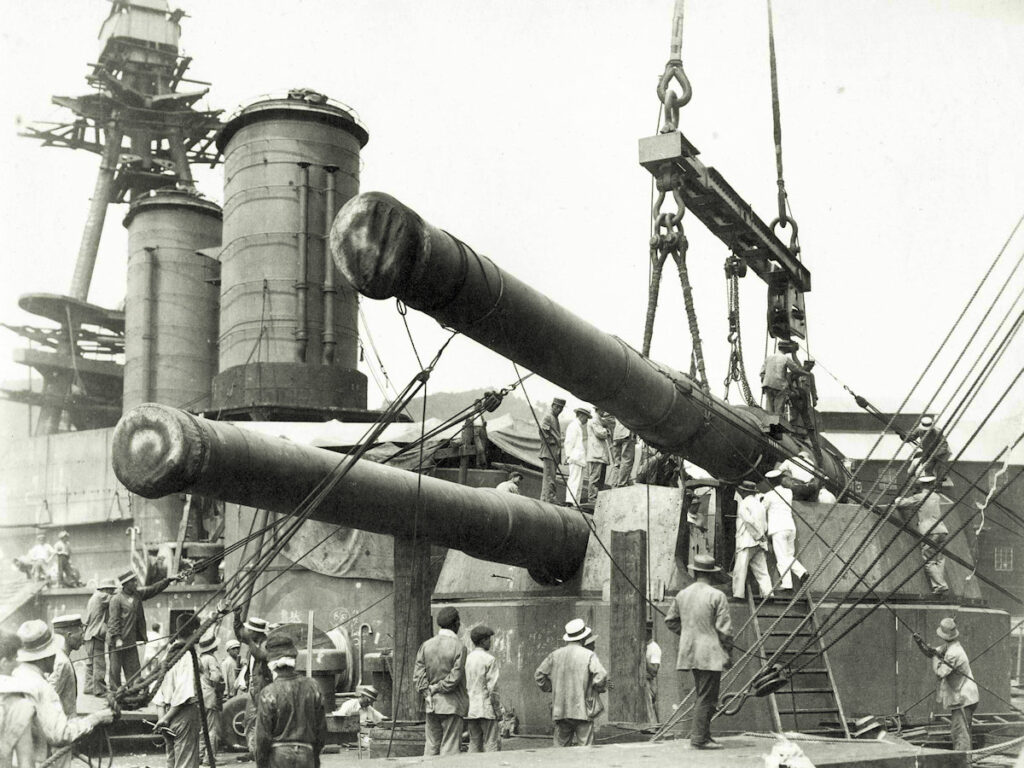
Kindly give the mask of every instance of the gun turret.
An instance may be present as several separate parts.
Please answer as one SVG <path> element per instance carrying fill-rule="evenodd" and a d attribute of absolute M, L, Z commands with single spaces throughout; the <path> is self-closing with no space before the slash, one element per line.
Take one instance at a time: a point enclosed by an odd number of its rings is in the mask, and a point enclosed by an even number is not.
<path fill-rule="evenodd" d="M 789 434 L 769 435 L 770 418 L 761 408 L 735 407 L 712 395 L 689 377 L 646 358 L 619 338 L 604 333 L 505 271 L 450 234 L 427 223 L 412 210 L 388 195 L 372 192 L 352 197 L 335 217 L 329 245 L 338 268 L 361 294 L 376 299 L 395 297 L 581 398 L 609 412 L 654 447 L 684 456 L 721 480 L 737 482 L 747 476 L 756 478 L 773 463 L 810 447 Z M 820 469 L 826 485 L 838 494 L 848 477 L 841 456 L 823 453 Z"/>
<path fill-rule="evenodd" d="M 367 461 L 357 461 L 311 515 L 312 519 L 372 532 L 417 538 L 494 562 L 525 567 L 539 583 L 554 584 L 570 579 L 583 564 L 590 530 L 580 511 L 548 504 L 527 497 L 488 489 L 476 489 Z M 226 422 L 213 422 L 167 406 L 146 403 L 127 412 L 118 423 L 113 436 L 112 459 L 115 475 L 131 491 L 150 499 L 187 490 L 231 502 L 290 515 L 346 457 L 336 453 L 261 434 Z"/>

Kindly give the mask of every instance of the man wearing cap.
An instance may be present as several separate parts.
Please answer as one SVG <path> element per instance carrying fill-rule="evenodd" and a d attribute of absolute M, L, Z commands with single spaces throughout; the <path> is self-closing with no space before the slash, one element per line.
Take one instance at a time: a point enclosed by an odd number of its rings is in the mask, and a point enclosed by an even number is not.
<path fill-rule="evenodd" d="M 466 722 L 469 734 L 469 752 L 493 752 L 500 751 L 498 716 L 500 709 L 497 688 L 499 673 L 497 661 L 490 651 L 494 630 L 485 625 L 478 625 L 472 629 L 470 634 L 474 647 L 466 658 L 465 670 L 469 704 Z"/>
<path fill-rule="evenodd" d="M 796 343 L 789 341 L 783 341 L 778 344 L 778 351 L 768 356 L 764 362 L 760 371 L 762 388 L 766 401 L 766 409 L 769 414 L 783 415 L 791 393 L 789 378 L 789 374 L 804 375 L 808 373 L 796 360 L 795 353 L 798 348 Z"/>
<path fill-rule="evenodd" d="M 201 723 L 191 655 L 186 651 L 165 673 L 157 692 L 152 701 L 161 714 L 153 729 L 164 737 L 168 768 L 195 768 L 199 759 L 199 746 L 201 735 Z M 175 638 L 168 649 L 171 654 L 184 647 L 184 641 L 180 638 L 190 630 L 189 624 L 194 621 L 193 615 L 183 615 L 178 618 Z"/>
<path fill-rule="evenodd" d="M 772 586 L 766 558 L 767 544 L 767 520 L 765 507 L 760 496 L 756 492 L 758 487 L 751 481 L 743 481 L 737 489 L 737 520 L 735 540 L 735 557 L 732 578 L 733 597 L 741 599 L 745 596 L 747 573 L 752 570 L 762 598 L 772 596 Z"/>
<path fill-rule="evenodd" d="M 220 730 L 220 719 L 222 707 L 222 694 L 224 689 L 223 676 L 215 654 L 217 647 L 217 638 L 215 634 L 209 634 L 200 639 L 198 646 L 198 661 L 202 698 L 206 716 L 206 724 L 212 750 L 215 756 L 219 749 Z M 205 764 L 210 763 L 206 748 L 205 738 L 201 738 L 199 744 L 200 763 Z"/>
<path fill-rule="evenodd" d="M 563 398 L 554 398 L 549 411 L 543 418 L 539 430 L 541 445 L 540 456 L 543 468 L 542 483 L 540 500 L 549 503 L 557 503 L 555 485 L 557 471 L 562 459 L 562 437 L 559 416 L 565 406 L 566 402 Z"/>
<path fill-rule="evenodd" d="M 696 554 L 692 566 L 695 582 L 677 593 L 664 620 L 667 627 L 680 637 L 676 668 L 682 673 L 680 683 L 685 688 L 684 674 L 688 671 L 692 673 L 695 696 L 690 745 L 698 749 L 717 749 L 722 747 L 711 738 L 710 723 L 718 703 L 721 673 L 731 667 L 732 632 L 727 596 L 712 585 L 712 575 L 721 571 L 711 556 L 704 554 Z"/>
<path fill-rule="evenodd" d="M 140 586 L 136 575 L 130 570 L 120 576 L 121 591 L 112 596 L 108 605 L 107 640 L 110 651 L 109 688 L 114 689 L 120 684 L 122 672 L 126 683 L 139 672 L 140 666 L 138 643 L 147 640 L 147 626 L 143 602 L 163 592 L 176 578 L 164 579 L 151 585 Z"/>
<path fill-rule="evenodd" d="M 565 460 L 569 467 L 569 473 L 566 492 L 566 502 L 578 506 L 587 500 L 584 496 L 587 466 L 588 422 L 590 418 L 590 413 L 586 408 L 578 407 L 574 410 L 576 419 L 572 420 L 566 429 L 564 445 Z"/>
<path fill-rule="evenodd" d="M 776 561 L 776 566 L 780 574 L 780 589 L 793 590 L 793 575 L 802 580 L 808 572 L 801 562 L 795 558 L 796 540 L 796 528 L 792 510 L 793 492 L 782 485 L 782 472 L 776 469 L 766 473 L 765 477 L 773 487 L 762 496 L 767 518 L 767 535 L 771 542 Z"/>
<path fill-rule="evenodd" d="M 375 725 L 387 719 L 384 715 L 372 706 L 379 696 L 377 689 L 371 685 L 361 685 L 356 688 L 356 697 L 344 701 L 334 714 L 342 716 L 359 716 L 360 726 Z"/>
<path fill-rule="evenodd" d="M 22 644 L 17 653 L 18 665 L 12 674 L 30 697 L 35 708 L 35 724 L 33 728 L 33 747 L 37 763 L 46 760 L 48 746 L 62 746 L 68 744 L 89 732 L 99 725 L 113 722 L 114 713 L 107 707 L 85 717 L 67 717 L 57 693 L 45 677 L 53 672 L 56 652 L 63 647 L 63 638 L 54 634 L 45 621 L 33 620 L 22 624 L 17 631 Z M 70 764 L 72 755 L 68 753 L 56 763 L 56 768 Z"/>
<path fill-rule="evenodd" d="M 221 668 L 225 689 L 225 698 L 229 699 L 236 694 L 237 679 L 240 671 L 240 667 L 241 645 L 237 639 L 232 639 L 227 642 L 225 647 L 226 653 L 225 657 L 221 663 Z"/>
<path fill-rule="evenodd" d="M 437 617 L 438 633 L 420 646 L 415 661 L 413 678 L 416 688 L 425 698 L 426 719 L 424 756 L 459 754 L 463 722 L 468 712 L 469 703 L 465 672 L 466 651 L 457 634 L 460 627 L 459 612 L 454 608 L 447 606 L 440 610 Z"/>
<path fill-rule="evenodd" d="M 941 548 L 948 537 L 949 530 L 943 519 L 938 496 L 935 490 L 936 477 L 923 476 L 917 479 L 919 490 L 908 497 L 898 497 L 894 502 L 895 507 L 902 510 L 909 510 L 909 514 L 917 513 L 918 521 L 917 525 L 918 531 L 925 539 L 921 546 L 922 557 L 925 563 L 924 568 L 933 596 L 940 599 L 945 597 L 949 590 L 945 575 L 945 557 Z"/>
<path fill-rule="evenodd" d="M 257 768 L 319 768 L 321 751 L 325 745 L 327 732 L 324 701 L 318 685 L 311 679 L 297 673 L 295 667 L 297 652 L 295 645 L 289 638 L 279 636 L 268 639 L 265 644 L 267 663 L 273 678 L 258 694 L 253 751 Z"/>
<path fill-rule="evenodd" d="M 108 605 L 117 585 L 113 578 L 105 578 L 100 582 L 88 601 L 86 610 L 84 640 L 87 655 L 84 692 L 89 695 L 104 696 L 107 690 L 107 655 L 106 644 Z"/>
<path fill-rule="evenodd" d="M 979 700 L 979 691 L 965 650 L 959 640 L 959 632 L 954 618 L 944 618 L 935 632 L 946 643 L 937 647 L 928 646 L 919 635 L 913 634 L 914 639 L 921 651 L 932 659 L 932 669 L 938 680 L 937 699 L 941 705 L 950 709 L 951 736 L 954 750 L 969 751 L 972 747 L 971 727 L 973 715 Z"/>
<path fill-rule="evenodd" d="M 522 473 L 518 471 L 514 471 L 509 474 L 508 479 L 496 486 L 496 490 L 507 493 L 518 495 L 520 494 L 519 485 L 523 477 Z"/>
<path fill-rule="evenodd" d="M 54 618 L 52 625 L 54 633 L 63 638 L 63 647 L 56 651 L 53 670 L 47 678 L 57 693 L 65 714 L 70 717 L 77 714 L 78 685 L 76 672 L 68 654 L 80 649 L 83 645 L 84 626 L 80 614 L 71 614 Z"/>
<path fill-rule="evenodd" d="M 253 726 L 256 716 L 256 708 L 260 692 L 265 685 L 269 684 L 272 678 L 264 645 L 267 639 L 268 625 L 264 619 L 256 617 L 249 617 L 243 621 L 241 607 L 234 613 L 234 632 L 238 640 L 247 645 L 249 652 L 247 664 L 238 682 L 238 688 L 248 691 L 249 697 L 247 701 L 244 718 L 247 741 L 250 751 L 254 751 L 254 730 Z"/>
<path fill-rule="evenodd" d="M 552 693 L 552 716 L 554 723 L 553 742 L 556 747 L 566 747 L 575 745 L 590 746 L 594 742 L 594 719 L 599 709 L 599 694 L 607 689 L 608 682 L 607 673 L 594 652 L 584 647 L 584 643 L 593 632 L 582 619 L 573 619 L 565 625 L 564 640 L 567 644 L 554 651 L 545 658 L 535 671 L 535 680 L 542 691 Z"/>
<path fill-rule="evenodd" d="M 948 443 L 942 432 L 935 424 L 932 416 L 925 415 L 921 417 L 919 423 L 907 436 L 904 442 L 913 442 L 919 446 L 920 454 L 912 463 L 910 469 L 911 475 L 921 474 L 935 477 L 937 484 L 941 485 L 949 469 L 951 453 Z"/>
<path fill-rule="evenodd" d="M 808 451 L 802 450 L 794 457 L 788 458 L 777 467 L 783 474 L 782 485 L 792 491 L 795 500 L 806 501 L 814 501 L 817 497 L 817 482 L 814 474 L 815 463 Z"/>
<path fill-rule="evenodd" d="M 34 717 L 34 706 L 31 699 L 19 681 L 9 675 L 16 664 L 17 651 L 22 645 L 17 636 L 13 633 L 0 629 L 0 766 L 10 768 L 16 758 L 19 766 L 34 766 L 32 721 Z"/>
<path fill-rule="evenodd" d="M 635 458 L 636 435 L 620 421 L 616 420 L 612 433 L 612 462 L 614 469 L 614 476 L 610 481 L 614 487 L 622 487 L 632 484 L 632 474 Z"/>

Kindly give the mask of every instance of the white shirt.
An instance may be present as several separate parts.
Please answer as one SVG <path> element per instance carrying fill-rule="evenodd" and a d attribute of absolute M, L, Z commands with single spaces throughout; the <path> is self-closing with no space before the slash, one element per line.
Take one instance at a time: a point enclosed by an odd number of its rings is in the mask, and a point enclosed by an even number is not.
<path fill-rule="evenodd" d="M 573 419 L 566 429 L 564 443 L 564 447 L 565 461 L 570 464 L 574 464 L 585 467 L 587 459 L 586 442 L 586 437 L 584 429 L 578 419 Z"/>
<path fill-rule="evenodd" d="M 753 493 L 745 497 L 737 496 L 737 521 L 735 541 L 736 550 L 758 546 L 766 547 L 765 537 L 767 528 L 766 509 L 761 497 Z"/>
<path fill-rule="evenodd" d="M 170 707 L 182 705 L 187 701 L 195 698 L 194 673 L 190 654 L 186 652 L 171 668 L 164 677 L 152 703 Z"/>
<path fill-rule="evenodd" d="M 347 700 L 341 704 L 337 711 L 331 714 L 342 716 L 353 716 L 358 714 L 360 719 L 360 725 L 374 725 L 379 723 L 386 719 L 380 712 L 371 706 L 361 707 L 361 699 L 358 697 Z"/>
<path fill-rule="evenodd" d="M 766 510 L 767 522 L 767 535 L 771 536 L 780 532 L 796 530 L 791 508 L 793 501 L 792 491 L 780 485 L 765 493 L 761 498 Z"/>
<path fill-rule="evenodd" d="M 661 660 L 662 652 L 660 647 L 653 639 L 647 643 L 645 654 L 645 659 L 648 664 L 661 664 Z"/>

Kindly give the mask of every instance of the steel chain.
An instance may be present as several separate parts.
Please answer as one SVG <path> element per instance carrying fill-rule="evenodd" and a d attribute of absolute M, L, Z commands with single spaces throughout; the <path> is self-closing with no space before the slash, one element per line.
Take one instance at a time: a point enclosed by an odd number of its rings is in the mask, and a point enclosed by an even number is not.
<path fill-rule="evenodd" d="M 752 407 L 757 405 L 749 384 L 744 362 L 739 309 L 739 271 L 742 263 L 736 255 L 731 255 L 726 262 L 727 288 L 727 302 L 728 312 L 730 355 L 724 386 L 725 390 L 725 399 L 728 399 L 731 382 L 736 382 L 747 405 Z"/>

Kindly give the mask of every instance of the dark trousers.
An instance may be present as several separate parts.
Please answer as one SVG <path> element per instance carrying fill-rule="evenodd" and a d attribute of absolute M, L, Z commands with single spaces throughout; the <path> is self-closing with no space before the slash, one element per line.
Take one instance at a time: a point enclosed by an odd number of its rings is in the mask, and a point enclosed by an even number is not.
<path fill-rule="evenodd" d="M 198 752 L 200 733 L 200 721 L 198 705 L 193 701 L 182 706 L 168 724 L 169 733 L 164 734 L 166 756 L 168 768 L 195 768 L 198 763 Z"/>
<path fill-rule="evenodd" d="M 318 762 L 311 745 L 294 743 L 276 743 L 271 745 L 268 768 L 315 768 Z"/>
<path fill-rule="evenodd" d="M 107 690 L 107 664 L 105 644 L 105 637 L 93 637 L 86 642 L 86 671 L 84 692 L 91 695 L 104 696 Z"/>
<path fill-rule="evenodd" d="M 134 643 L 125 643 L 124 647 L 117 649 L 112 648 L 110 654 L 110 663 L 108 679 L 109 690 L 116 690 L 123 680 L 126 684 L 139 671 L 140 667 L 138 648 Z"/>
<path fill-rule="evenodd" d="M 552 459 L 542 458 L 543 469 L 540 500 L 549 503 L 557 504 L 555 482 L 556 484 L 557 471 L 556 462 Z"/>
<path fill-rule="evenodd" d="M 695 701 L 693 713 L 691 736 L 691 744 L 695 746 L 703 745 L 711 741 L 711 734 L 710 727 L 712 718 L 718 705 L 721 675 L 721 671 L 713 671 L 693 669 L 692 673 L 694 684 Z"/>

